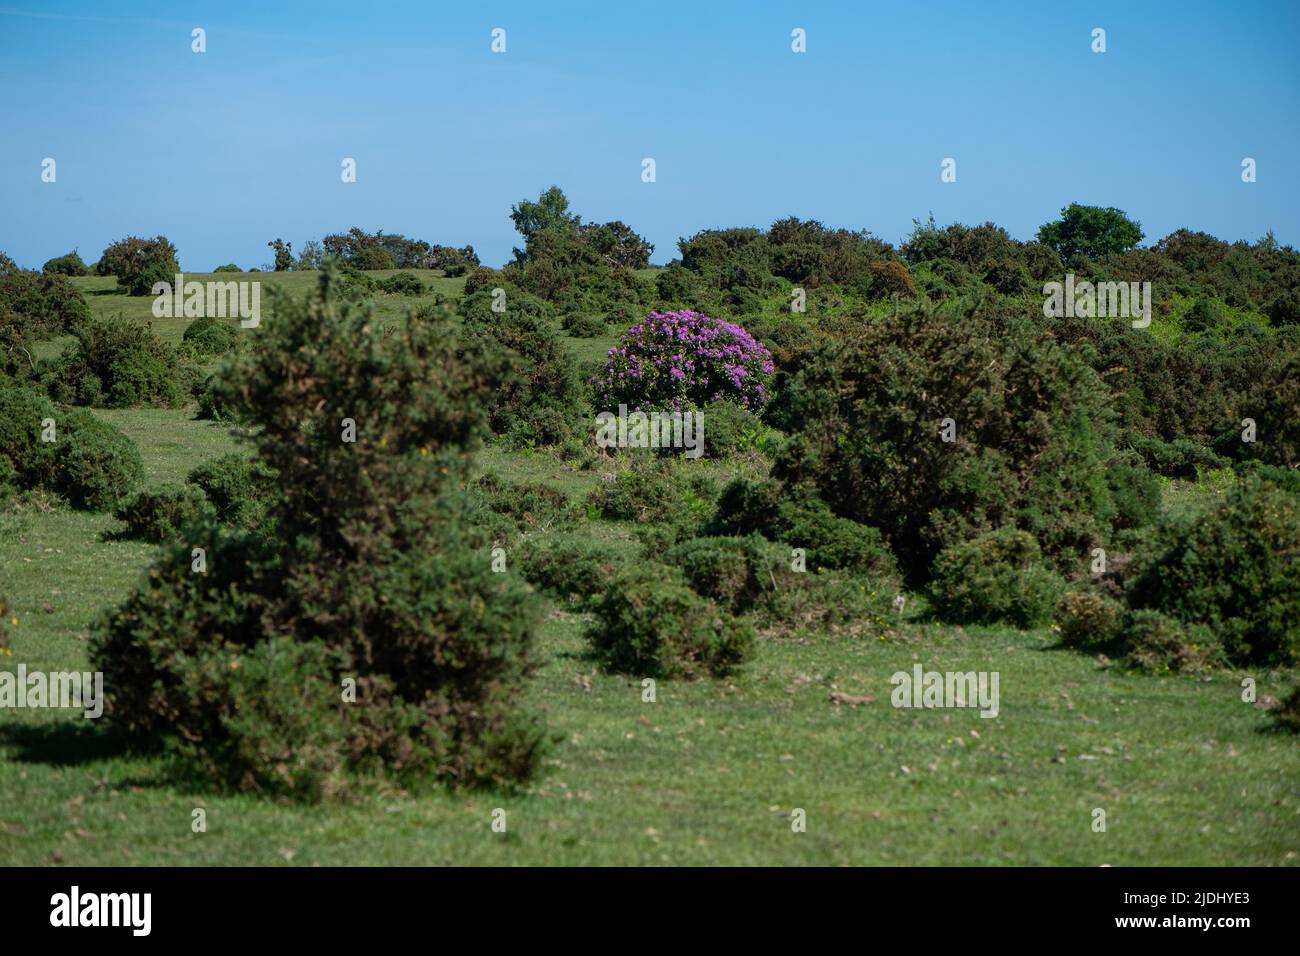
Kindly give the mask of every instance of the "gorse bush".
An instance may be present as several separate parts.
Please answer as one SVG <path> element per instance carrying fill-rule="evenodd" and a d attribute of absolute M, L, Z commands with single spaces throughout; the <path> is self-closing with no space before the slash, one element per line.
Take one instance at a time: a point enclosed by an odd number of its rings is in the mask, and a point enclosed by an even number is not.
<path fill-rule="evenodd" d="M 68 403 L 119 408 L 148 404 L 175 408 L 186 400 L 185 374 L 175 352 L 148 327 L 125 321 L 95 321 L 86 322 L 76 330 L 77 340 L 66 348 L 59 359 L 42 369 L 42 377 L 55 400 Z"/>
<path fill-rule="evenodd" d="M 1010 527 L 983 534 L 945 549 L 936 558 L 929 587 L 934 607 L 942 620 L 959 624 L 989 624 L 1005 621 L 1023 629 L 1048 624 L 1064 588 L 1064 580 L 1042 564 L 1038 545 L 1028 533 Z"/>
<path fill-rule="evenodd" d="M 521 530 L 532 530 L 542 527 L 554 527 L 572 522 L 574 516 L 567 495 L 543 483 L 537 482 L 519 483 L 503 480 L 491 472 L 479 478 L 474 488 L 484 496 L 486 504 L 491 510 L 508 518 Z"/>
<path fill-rule="evenodd" d="M 183 343 L 196 355 L 205 357 L 219 355 L 234 348 L 237 341 L 236 325 L 231 321 L 208 317 L 195 319 L 185 330 L 182 337 Z"/>
<path fill-rule="evenodd" d="M 100 420 L 87 410 L 76 410 L 63 417 L 59 424 L 57 445 L 54 453 L 58 464 L 58 488 L 74 506 L 100 511 L 114 509 L 142 482 L 144 472 L 142 459 L 134 443 L 110 423 Z"/>
<path fill-rule="evenodd" d="M 526 580 L 563 602 L 574 601 L 584 605 L 601 594 L 624 563 L 612 548 L 578 535 L 549 535 L 542 538 L 527 537 L 516 552 Z"/>
<path fill-rule="evenodd" d="M 64 255 L 50 259 L 42 266 L 42 272 L 49 274 L 58 274 L 68 276 L 86 276 L 90 270 L 81 258 L 76 250 Z"/>
<path fill-rule="evenodd" d="M 417 276 L 409 272 L 399 272 L 394 275 L 378 281 L 377 288 L 381 291 L 388 294 L 411 295 L 423 295 L 425 291 L 425 286 Z"/>
<path fill-rule="evenodd" d="M 1238 483 L 1224 499 L 1202 514 L 1168 519 L 1160 525 L 1153 545 L 1129 584 L 1127 598 L 1132 607 L 1157 611 L 1191 625 L 1207 626 L 1217 636 L 1229 661 L 1239 666 L 1292 664 L 1300 660 L 1300 520 L 1300 498 L 1254 476 Z"/>
<path fill-rule="evenodd" d="M 114 516 L 126 524 L 126 536 L 150 542 L 161 542 L 175 537 L 182 528 L 196 520 L 203 511 L 206 503 L 203 493 L 199 489 L 189 486 L 166 485 L 140 492 L 119 506 Z"/>
<path fill-rule="evenodd" d="M 826 504 L 805 488 L 788 488 L 776 480 L 757 481 L 737 479 L 725 486 L 718 498 L 717 509 L 703 529 L 705 535 L 741 535 L 757 532 L 772 540 L 803 549 L 808 570 L 836 569 L 866 576 L 890 578 L 898 574 L 895 561 L 878 530 L 835 515 Z"/>
<path fill-rule="evenodd" d="M 239 453 L 231 453 L 204 463 L 191 471 L 185 481 L 201 491 L 211 505 L 218 520 L 225 524 L 250 530 L 260 527 L 277 490 L 274 472 L 261 460 Z"/>
<path fill-rule="evenodd" d="M 604 369 L 592 381 L 602 408 L 626 404 L 632 409 L 651 410 L 682 409 L 732 397 L 747 408 L 759 409 L 768 401 L 774 367 L 770 352 L 739 325 L 688 311 L 664 313 L 651 312 L 644 322 L 623 333 L 618 345 L 611 349 Z"/>
<path fill-rule="evenodd" d="M 490 352 L 461 337 L 448 315 L 405 324 L 395 336 L 379 335 L 371 312 L 335 301 L 333 272 L 323 273 L 319 294 L 298 302 L 277 295 L 274 318 L 223 377 L 219 394 L 249 422 L 259 465 L 275 475 L 276 489 L 259 536 L 210 526 L 188 529 L 189 545 L 206 548 L 207 574 L 192 573 L 188 547 L 164 548 L 142 585 L 96 627 L 94 665 L 106 673 L 109 716 L 137 736 L 173 741 L 193 770 L 237 788 L 312 798 L 326 796 L 358 775 L 385 774 L 408 784 L 434 779 L 456 785 L 512 786 L 532 775 L 544 750 L 544 730 L 519 705 L 519 684 L 530 671 L 538 607 L 514 576 L 492 574 L 484 536 L 472 526 L 465 484 L 473 449 L 487 430 L 486 407 L 503 371 Z"/>
<path fill-rule="evenodd" d="M 105 249 L 95 268 L 96 274 L 117 276 L 119 288 L 134 296 L 152 295 L 152 287 L 157 282 L 173 282 L 176 274 L 180 272 L 175 246 L 162 235 L 149 240 L 132 236 L 114 243 Z"/>
<path fill-rule="evenodd" d="M 753 640 L 752 625 L 726 612 L 691 590 L 678 569 L 648 562 L 626 569 L 610 583 L 594 608 L 594 620 L 586 635 L 596 657 L 610 670 L 640 676 L 687 679 L 705 676 L 726 676 L 738 668 L 749 655 Z"/>
<path fill-rule="evenodd" d="M 776 476 L 815 487 L 836 513 L 882 530 L 907 574 L 922 581 L 934 556 L 943 548 L 1007 525 L 1033 534 L 1049 559 L 1063 569 L 1073 567 L 1107 534 L 1114 510 L 1105 465 L 1115 454 L 1105 391 L 1096 373 L 1044 331 L 1015 320 L 1001 321 L 968 307 L 953 314 L 928 309 L 907 310 L 864 326 L 857 334 L 825 342 L 788 386 L 783 417 L 795 430 L 794 439 L 777 460 Z"/>
<path fill-rule="evenodd" d="M 140 484 L 143 476 L 143 464 L 135 444 L 114 426 L 81 409 L 67 414 L 57 411 L 41 394 L 24 387 L 0 383 L 0 461 L 8 462 L 5 481 L 20 489 L 42 487 L 65 496 L 72 505 L 92 510 L 112 510 Z M 44 440 L 52 434 L 54 441 Z"/>
<path fill-rule="evenodd" d="M 490 424 L 496 433 L 509 436 L 518 445 L 555 443 L 567 437 L 586 419 L 585 403 L 573 360 L 554 329 L 554 311 L 544 301 L 512 287 L 505 290 L 504 311 L 493 311 L 494 295 L 486 288 L 465 297 L 458 308 L 468 334 L 496 351 L 509 373 L 501 380 L 490 407 Z"/>

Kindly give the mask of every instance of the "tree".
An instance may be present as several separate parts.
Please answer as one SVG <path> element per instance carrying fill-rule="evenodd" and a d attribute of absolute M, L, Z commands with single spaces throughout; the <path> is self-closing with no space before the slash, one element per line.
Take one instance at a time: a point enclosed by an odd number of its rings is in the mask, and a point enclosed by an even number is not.
<path fill-rule="evenodd" d="M 274 251 L 274 271 L 290 271 L 294 264 L 291 243 L 287 243 L 278 238 L 267 243 Z"/>
<path fill-rule="evenodd" d="M 567 230 L 579 227 L 582 223 L 579 216 L 568 213 L 569 203 L 559 187 L 554 185 L 542 192 L 536 202 L 522 200 L 511 209 L 511 218 L 517 230 L 525 240 L 525 249 L 533 236 L 542 231 L 553 229 Z M 521 260 L 526 257 L 526 253 L 515 248 L 516 257 Z"/>
<path fill-rule="evenodd" d="M 1038 241 L 1052 247 L 1066 264 L 1077 254 L 1094 259 L 1110 254 L 1122 253 L 1134 247 L 1143 237 L 1141 226 L 1115 207 L 1096 207 L 1073 203 L 1062 210 L 1062 219 L 1042 225 L 1037 235 Z"/>

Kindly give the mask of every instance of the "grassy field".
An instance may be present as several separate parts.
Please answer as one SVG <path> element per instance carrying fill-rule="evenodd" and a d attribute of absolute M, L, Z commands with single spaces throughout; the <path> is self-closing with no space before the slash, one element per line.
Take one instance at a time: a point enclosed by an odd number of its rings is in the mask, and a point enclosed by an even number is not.
<path fill-rule="evenodd" d="M 372 793 L 343 804 L 304 808 L 246 796 L 215 796 L 172 777 L 162 759 L 121 753 L 96 724 L 67 712 L 0 709 L 0 864 L 850 864 L 1295 865 L 1300 859 L 1300 751 L 1294 738 L 1270 732 L 1266 713 L 1240 700 L 1239 672 L 1204 677 L 1142 676 L 1104 668 L 1087 656 L 1060 649 L 1050 631 L 943 628 L 925 621 L 922 601 L 913 600 L 906 615 L 884 633 L 853 640 L 817 636 L 760 641 L 753 662 L 731 681 L 659 684 L 656 703 L 642 703 L 640 681 L 601 674 L 583 654 L 583 617 L 553 606 L 541 635 L 542 670 L 528 692 L 557 740 L 541 778 L 525 794 Z M 152 548 L 116 538 L 113 517 L 31 504 L 0 514 L 0 590 L 13 608 L 7 669 L 73 670 L 88 666 L 87 635 L 94 617 L 139 582 Z M 228 430 L 178 410 L 101 411 L 140 446 L 150 484 L 181 480 L 193 466 L 238 447 Z M 975 710 L 908 711 L 890 706 L 890 675 L 920 662 L 928 670 L 1000 672 L 1001 713 L 983 720 Z M 571 496 L 583 496 L 601 477 L 544 454 L 493 449 L 479 463 L 510 479 L 547 481 Z M 112 279 L 81 279 L 96 314 L 148 320 L 148 302 L 112 293 Z M 1295 672 L 1256 673 L 1260 694 L 1282 695 L 1295 683 Z M 592 520 L 586 530 L 606 540 L 631 541 L 627 525 Z M 154 323 L 168 341 L 179 341 L 185 320 Z M 856 707 L 831 702 L 833 691 L 875 698 Z M 191 832 L 192 810 L 206 809 L 208 832 Z M 572 340 L 578 354 L 604 351 L 596 340 Z M 270 280 L 297 288 L 313 278 L 299 273 Z M 1107 832 L 1092 832 L 1093 809 L 1106 810 Z M 507 812 L 507 833 L 490 829 L 496 807 Z M 793 809 L 806 811 L 806 832 L 791 831 Z M 454 292 L 460 280 L 434 280 L 440 291 Z M 393 314 L 409 301 L 387 296 Z"/>

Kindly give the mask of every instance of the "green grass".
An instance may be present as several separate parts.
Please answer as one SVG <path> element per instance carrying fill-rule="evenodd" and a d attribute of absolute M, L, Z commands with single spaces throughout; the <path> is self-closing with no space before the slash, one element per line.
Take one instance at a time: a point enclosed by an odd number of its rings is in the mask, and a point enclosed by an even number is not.
<path fill-rule="evenodd" d="M 1200 678 L 1143 676 L 1102 669 L 1088 657 L 1055 648 L 1050 632 L 941 628 L 915 620 L 900 621 L 884 638 L 761 640 L 752 663 L 731 681 L 658 684 L 656 703 L 642 703 L 640 682 L 599 673 L 583 655 L 582 618 L 554 607 L 540 636 L 541 671 L 526 694 L 559 741 L 539 780 L 525 794 L 388 793 L 320 807 L 284 805 L 250 796 L 217 796 L 171 778 L 160 759 L 118 753 L 97 727 L 67 711 L 0 710 L 0 864 L 849 864 L 1295 864 L 1300 846 L 1300 751 L 1294 739 L 1270 732 L 1264 712 L 1241 701 L 1237 672 Z M 52 670 L 84 669 L 92 619 L 139 581 L 152 553 L 148 546 L 110 537 L 119 524 L 109 516 L 25 506 L 0 515 L 0 586 L 19 624 L 7 626 L 13 653 L 0 666 Z M 101 411 L 140 444 L 150 482 L 182 480 L 192 466 L 237 447 L 226 430 L 176 410 Z M 889 676 L 920 661 L 929 670 L 999 671 L 1002 713 L 984 720 L 973 710 L 910 711 L 891 707 Z M 547 455 L 490 448 L 479 463 L 513 480 L 546 481 L 579 498 L 601 479 Z M 1283 695 L 1294 673 L 1256 674 L 1260 694 Z M 629 526 L 594 522 L 589 532 L 606 539 L 629 539 Z M 876 697 L 858 708 L 830 703 L 832 690 Z M 497 807 L 507 810 L 508 833 L 493 833 L 490 816 Z M 208 833 L 191 832 L 191 813 L 207 810 Z M 1107 811 L 1107 833 L 1091 832 L 1093 808 Z M 807 833 L 793 833 L 789 812 L 806 810 Z"/>

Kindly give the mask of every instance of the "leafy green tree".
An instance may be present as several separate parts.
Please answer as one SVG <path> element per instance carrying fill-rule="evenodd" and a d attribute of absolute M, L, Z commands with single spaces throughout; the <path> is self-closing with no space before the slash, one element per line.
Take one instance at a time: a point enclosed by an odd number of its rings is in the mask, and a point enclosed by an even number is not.
<path fill-rule="evenodd" d="M 274 270 L 278 272 L 291 270 L 294 265 L 294 258 L 292 253 L 291 244 L 278 238 L 267 243 L 274 251 Z"/>
<path fill-rule="evenodd" d="M 554 185 L 541 193 L 536 202 L 522 200 L 511 208 L 511 218 L 517 230 L 524 239 L 526 248 L 532 237 L 541 232 L 552 229 L 567 230 L 581 226 L 581 217 L 568 212 L 569 202 L 559 187 Z M 515 248 L 515 256 L 521 260 L 526 257 L 526 253 Z"/>
<path fill-rule="evenodd" d="M 1134 247 L 1143 237 L 1141 226 L 1121 210 L 1113 207 L 1097 207 L 1073 203 L 1062 210 L 1062 219 L 1042 225 L 1038 232 L 1037 239 L 1055 250 L 1066 264 L 1075 256 L 1080 254 L 1093 260 L 1109 254 L 1122 253 Z"/>

